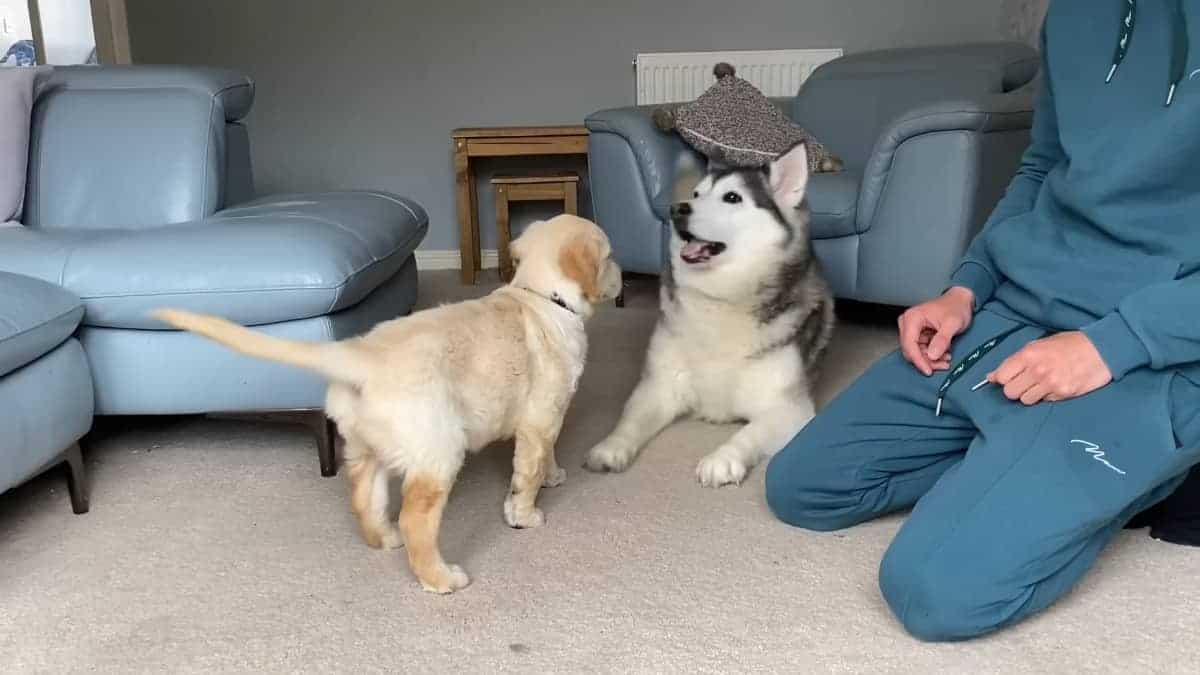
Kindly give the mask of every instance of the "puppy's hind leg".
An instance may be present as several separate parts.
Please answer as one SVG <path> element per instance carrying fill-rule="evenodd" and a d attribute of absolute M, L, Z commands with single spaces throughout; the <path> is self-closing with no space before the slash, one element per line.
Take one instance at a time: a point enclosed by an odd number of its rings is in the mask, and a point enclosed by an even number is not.
<path fill-rule="evenodd" d="M 696 470 L 697 479 L 704 487 L 718 487 L 731 484 L 740 484 L 750 469 L 763 459 L 774 455 L 802 429 L 814 417 L 814 409 L 811 399 L 806 397 L 803 401 L 790 405 L 784 405 L 768 408 L 751 417 L 748 423 L 716 450 L 703 458 L 699 463 Z"/>
<path fill-rule="evenodd" d="M 387 514 L 389 502 L 388 475 L 386 468 L 380 465 L 372 451 L 358 439 L 346 440 L 346 453 L 351 491 L 351 507 L 357 517 L 364 540 L 371 548 L 397 549 L 402 543 L 398 529 L 389 520 Z"/>
<path fill-rule="evenodd" d="M 409 470 L 405 477 L 403 491 L 403 503 L 399 518 L 399 523 L 407 552 L 410 567 L 424 589 L 432 593 L 447 594 L 465 587 L 469 584 L 469 578 L 459 566 L 446 564 L 440 552 L 438 540 L 443 512 L 453 481 L 453 473 L 449 477 L 440 472 L 422 472 L 418 470 Z"/>
<path fill-rule="evenodd" d="M 553 488 L 558 486 L 565 482 L 567 474 L 557 463 L 555 451 L 553 446 L 546 451 L 544 459 L 544 466 L 542 488 Z"/>
<path fill-rule="evenodd" d="M 648 373 L 639 383 L 624 408 L 617 426 L 609 436 L 590 450 L 585 466 L 589 470 L 600 472 L 622 472 L 630 465 L 646 444 L 677 418 L 689 412 L 691 405 L 681 383 L 667 374 Z"/>

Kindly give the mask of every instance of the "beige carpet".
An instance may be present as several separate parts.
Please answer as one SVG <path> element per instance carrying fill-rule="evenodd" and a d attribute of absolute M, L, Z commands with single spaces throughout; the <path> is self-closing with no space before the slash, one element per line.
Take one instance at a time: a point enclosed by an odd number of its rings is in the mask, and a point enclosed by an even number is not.
<path fill-rule="evenodd" d="M 1079 589 L 1051 610 L 1013 629 L 973 643 L 928 646 L 908 638 L 890 616 L 876 588 L 876 563 L 902 519 L 895 517 L 832 535 L 798 531 L 774 521 L 764 505 L 761 470 L 741 488 L 702 490 L 692 478 L 694 463 L 731 430 L 688 422 L 665 432 L 625 476 L 597 476 L 579 469 L 585 451 L 609 429 L 633 384 L 656 311 L 653 290 L 642 283 L 623 310 L 606 307 L 594 322 L 592 358 L 559 445 L 560 462 L 570 471 L 566 485 L 543 493 L 546 527 L 518 532 L 503 526 L 500 508 L 509 475 L 510 450 L 498 447 L 468 464 L 453 494 L 443 534 L 443 552 L 473 575 L 473 586 L 451 597 L 421 593 L 397 552 L 376 552 L 361 545 L 349 514 L 342 479 L 320 479 L 311 438 L 298 427 L 226 420 L 143 419 L 104 424 L 87 454 L 93 482 L 92 512 L 72 516 L 60 475 L 46 476 L 0 497 L 0 672 L 797 672 L 929 673 L 1195 672 L 1200 655 L 1200 552 L 1156 543 L 1140 532 L 1124 534 Z M 823 401 L 890 346 L 892 331 L 886 319 L 877 323 L 847 322 L 838 334 L 821 390 Z M 450 273 L 424 274 L 423 303 L 446 301 L 465 294 Z"/>

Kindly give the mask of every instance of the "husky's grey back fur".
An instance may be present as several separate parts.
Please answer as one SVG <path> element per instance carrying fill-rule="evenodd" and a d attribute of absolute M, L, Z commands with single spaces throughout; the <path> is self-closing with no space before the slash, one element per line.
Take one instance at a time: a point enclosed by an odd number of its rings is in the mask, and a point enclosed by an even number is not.
<path fill-rule="evenodd" d="M 823 274 L 820 262 L 812 253 L 810 230 L 811 215 L 807 200 L 789 217 L 779 211 L 771 197 L 768 183 L 769 177 L 765 171 L 743 171 L 743 179 L 751 189 L 756 200 L 760 199 L 770 203 L 770 207 L 778 216 L 781 224 L 791 231 L 789 255 L 783 265 L 767 273 L 763 281 L 759 304 L 756 309 L 757 318 L 764 324 L 780 321 L 786 322 L 793 327 L 789 337 L 774 344 L 759 353 L 764 354 L 771 349 L 793 347 L 799 350 L 808 369 L 810 382 L 817 378 L 817 364 L 829 343 L 835 324 L 834 301 L 831 290 Z"/>

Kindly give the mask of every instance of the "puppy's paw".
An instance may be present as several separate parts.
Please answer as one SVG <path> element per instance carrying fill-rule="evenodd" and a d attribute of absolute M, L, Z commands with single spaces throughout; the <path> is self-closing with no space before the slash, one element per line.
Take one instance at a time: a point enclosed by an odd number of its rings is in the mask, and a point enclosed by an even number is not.
<path fill-rule="evenodd" d="M 420 580 L 423 589 L 428 592 L 438 594 L 449 594 L 466 587 L 470 584 L 470 579 L 461 567 L 454 565 L 446 565 L 434 578 Z"/>
<path fill-rule="evenodd" d="M 588 470 L 595 472 L 622 472 L 631 464 L 636 454 L 637 449 L 615 441 L 609 437 L 597 445 L 589 452 L 585 465 Z"/>
<path fill-rule="evenodd" d="M 403 539 L 399 529 L 394 527 L 384 530 L 379 541 L 381 549 L 388 550 L 395 550 L 403 547 Z"/>
<path fill-rule="evenodd" d="M 370 526 L 362 525 L 362 535 L 365 542 L 370 548 L 377 549 L 391 550 L 403 547 L 403 539 L 397 527 L 377 526 Z"/>
<path fill-rule="evenodd" d="M 720 448 L 703 458 L 699 463 L 696 470 L 696 476 L 701 485 L 707 487 L 719 487 L 732 484 L 739 485 L 745 478 L 748 468 L 735 452 Z"/>
<path fill-rule="evenodd" d="M 505 521 L 510 527 L 518 529 L 524 529 L 540 527 L 544 524 L 545 520 L 543 512 L 539 509 L 535 507 L 527 509 L 518 509 L 512 496 L 510 494 L 504 503 L 504 515 Z"/>
<path fill-rule="evenodd" d="M 543 481 L 542 486 L 545 488 L 552 488 L 557 487 L 564 483 L 568 474 L 563 468 L 556 468 L 555 470 L 546 474 Z"/>

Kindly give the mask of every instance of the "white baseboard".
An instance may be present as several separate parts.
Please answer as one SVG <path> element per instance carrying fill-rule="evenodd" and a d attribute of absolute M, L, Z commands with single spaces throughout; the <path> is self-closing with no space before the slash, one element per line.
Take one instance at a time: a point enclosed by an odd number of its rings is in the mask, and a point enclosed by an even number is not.
<path fill-rule="evenodd" d="M 419 270 L 461 270 L 461 257 L 459 249 L 452 250 L 418 250 L 414 252 Z M 483 269 L 498 269 L 498 252 L 494 250 L 483 250 L 481 256 L 481 265 Z"/>

